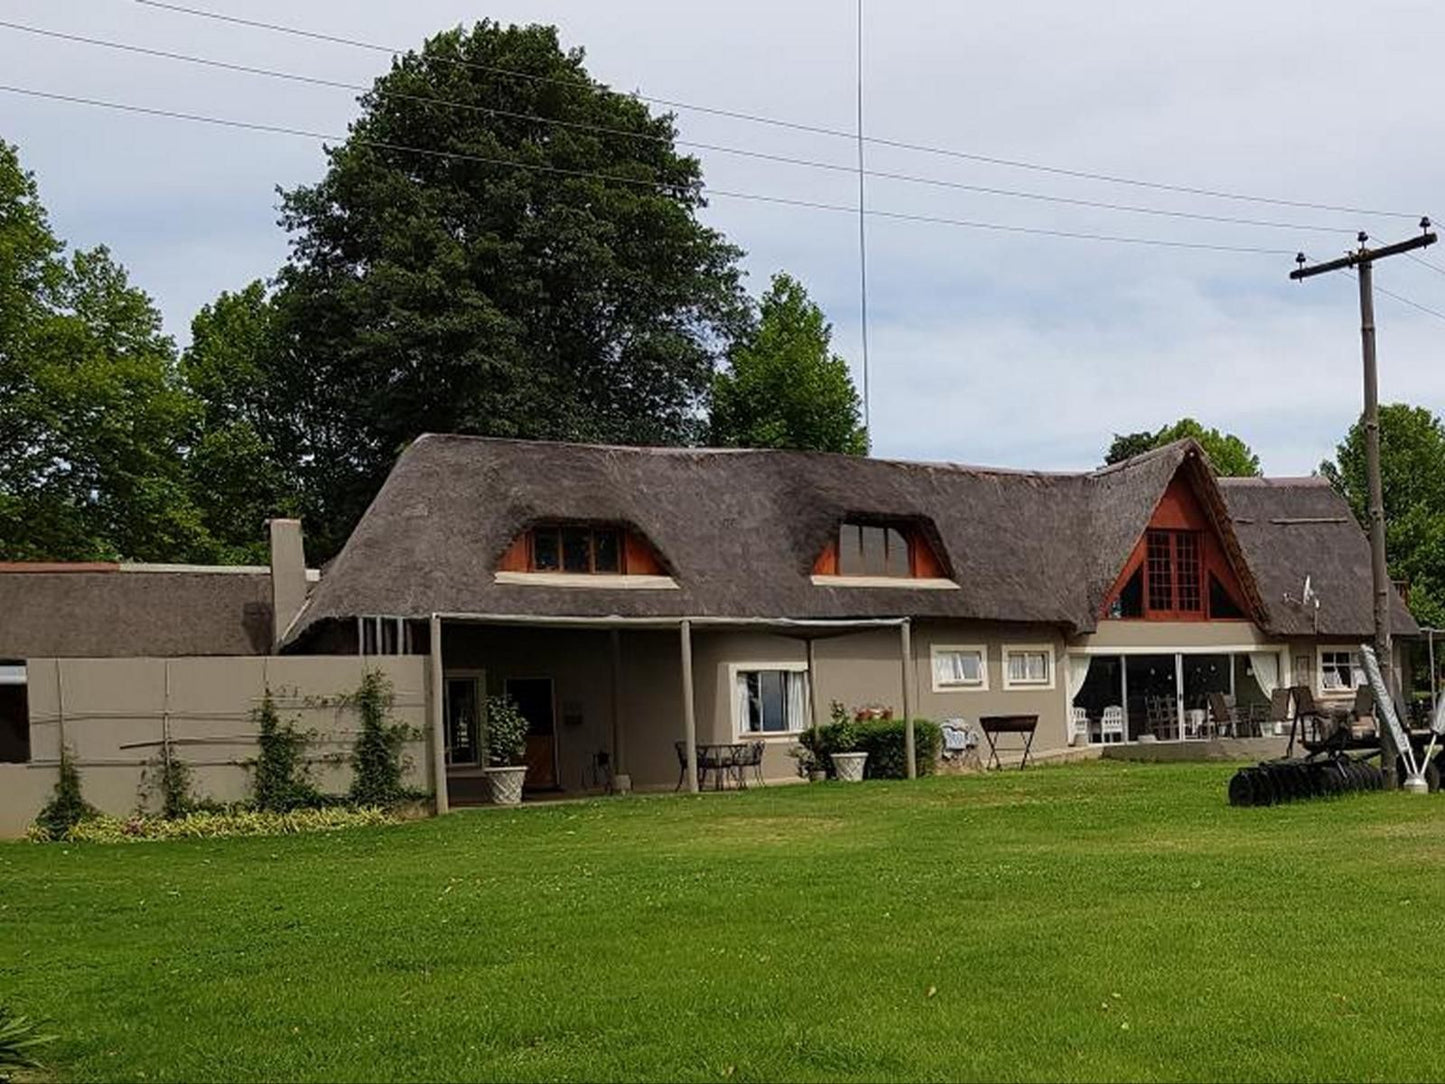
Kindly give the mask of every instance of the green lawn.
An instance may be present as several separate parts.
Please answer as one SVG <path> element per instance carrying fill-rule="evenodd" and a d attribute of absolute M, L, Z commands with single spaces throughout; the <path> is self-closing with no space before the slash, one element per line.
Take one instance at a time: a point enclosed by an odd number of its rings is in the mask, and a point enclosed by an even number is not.
<path fill-rule="evenodd" d="M 136 1080 L 785 1079 L 1439 1079 L 1445 880 L 1445 797 L 1369 794 L 1274 809 L 1231 809 L 1223 802 L 1228 767 L 1093 764 L 917 782 L 770 788 L 739 794 L 601 800 L 512 811 L 468 810 L 440 820 L 306 837 L 98 846 L 0 845 L 0 1002 L 47 1019 L 62 1038 L 49 1052 L 59 1078 Z"/>

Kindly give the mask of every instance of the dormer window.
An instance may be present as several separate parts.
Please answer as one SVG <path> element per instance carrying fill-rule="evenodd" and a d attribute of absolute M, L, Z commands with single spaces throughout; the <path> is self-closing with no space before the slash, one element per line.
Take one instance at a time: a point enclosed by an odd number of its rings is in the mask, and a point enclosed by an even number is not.
<path fill-rule="evenodd" d="M 617 522 L 557 521 L 538 522 L 519 534 L 500 558 L 497 567 L 499 582 L 551 583 L 557 585 L 604 586 L 610 583 L 630 587 L 676 587 L 675 582 L 666 572 L 653 547 L 637 531 Z"/>
<path fill-rule="evenodd" d="M 604 574 L 620 574 L 623 570 L 623 552 L 620 531 L 614 527 L 598 527 L 570 525 L 546 525 L 533 528 L 531 536 L 529 571 Z"/>
<path fill-rule="evenodd" d="M 942 563 L 921 528 L 912 522 L 860 519 L 847 519 L 840 523 L 833 538 L 814 562 L 813 580 L 821 586 L 891 586 L 957 588 L 956 584 L 946 576 Z"/>

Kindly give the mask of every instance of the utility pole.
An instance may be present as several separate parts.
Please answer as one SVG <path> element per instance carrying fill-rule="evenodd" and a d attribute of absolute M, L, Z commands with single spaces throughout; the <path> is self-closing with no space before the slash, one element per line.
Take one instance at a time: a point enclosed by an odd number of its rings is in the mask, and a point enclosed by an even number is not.
<path fill-rule="evenodd" d="M 1373 296 L 1373 263 L 1379 259 L 1425 247 L 1437 241 L 1428 218 L 1421 218 L 1419 237 L 1373 249 L 1367 247 L 1368 235 L 1362 231 L 1358 234 L 1359 249 L 1335 260 L 1307 267 L 1304 253 L 1296 255 L 1297 269 L 1290 273 L 1290 279 L 1297 281 L 1335 270 L 1356 268 L 1358 277 L 1363 363 L 1363 416 L 1368 486 L 1368 508 L 1373 590 L 1374 648 L 1386 686 L 1399 704 L 1402 700 L 1394 667 L 1390 615 L 1392 585 L 1388 573 L 1380 455 L 1378 385 Z M 1388 788 L 1397 786 L 1396 760 L 1398 753 L 1388 729 L 1380 725 L 1381 765 Z"/>

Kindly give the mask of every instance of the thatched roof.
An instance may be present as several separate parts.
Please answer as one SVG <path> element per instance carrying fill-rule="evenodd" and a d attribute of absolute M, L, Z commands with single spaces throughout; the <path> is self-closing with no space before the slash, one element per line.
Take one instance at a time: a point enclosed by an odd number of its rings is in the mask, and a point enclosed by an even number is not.
<path fill-rule="evenodd" d="M 137 571 L 120 566 L 90 565 L 86 566 L 0 566 L 0 658 L 89 657 L 265 654 L 270 648 L 271 626 L 270 572 L 192 569 Z"/>
<path fill-rule="evenodd" d="M 1237 562 L 1241 580 L 1265 626 L 1291 621 L 1276 584 L 1304 578 L 1292 553 L 1273 544 L 1244 548 L 1231 529 L 1227 493 L 1216 486 L 1192 440 L 1179 442 L 1090 474 L 1051 474 L 786 451 L 630 448 L 427 435 L 408 448 L 304 610 L 293 640 L 324 623 L 370 613 L 422 618 L 434 612 L 574 616 L 833 618 L 903 616 L 1048 623 L 1073 631 L 1092 630 L 1102 601 L 1171 479 L 1183 467 Z M 494 579 L 498 558 L 520 531 L 545 518 L 625 523 L 653 542 L 680 589 L 648 591 L 505 584 Z M 915 520 L 934 541 L 959 590 L 817 586 L 810 579 L 813 562 L 843 519 L 861 514 Z M 1351 554 L 1315 575 L 1318 588 L 1341 598 L 1340 619 L 1369 606 L 1369 578 L 1352 575 L 1364 539 L 1354 527 L 1331 534 L 1329 543 Z M 1332 609 L 1329 632 L 1356 635 L 1370 626 L 1335 627 Z"/>
<path fill-rule="evenodd" d="M 1218 479 L 1247 560 L 1268 601 L 1272 630 L 1281 634 L 1313 635 L 1317 613 L 1313 604 L 1305 606 L 1302 599 L 1306 575 L 1318 600 L 1318 631 L 1323 635 L 1369 640 L 1373 627 L 1372 577 L 1368 542 L 1345 500 L 1321 477 L 1281 479 Z M 1392 630 L 1401 635 L 1417 635 L 1420 630 L 1397 593 L 1392 591 Z"/>

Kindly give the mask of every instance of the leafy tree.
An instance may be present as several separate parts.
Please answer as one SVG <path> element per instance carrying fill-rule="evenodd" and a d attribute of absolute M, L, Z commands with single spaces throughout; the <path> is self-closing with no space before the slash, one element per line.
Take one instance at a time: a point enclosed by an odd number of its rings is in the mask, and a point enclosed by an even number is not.
<path fill-rule="evenodd" d="M 1386 526 L 1386 553 L 1392 577 L 1410 581 L 1410 609 L 1421 623 L 1438 627 L 1445 623 L 1445 424 L 1428 409 L 1396 403 L 1380 407 L 1381 474 Z M 1322 462 L 1320 471 L 1347 500 L 1361 524 L 1368 530 L 1368 484 L 1366 475 L 1363 425 L 1357 421 L 1337 448 L 1335 460 Z"/>
<path fill-rule="evenodd" d="M 1147 451 L 1181 439 L 1192 438 L 1202 446 L 1215 473 L 1222 476 L 1258 476 L 1262 473 L 1258 456 L 1237 436 L 1204 426 L 1193 418 L 1186 417 L 1153 433 L 1143 432 L 1116 434 L 1105 458 L 1105 465 L 1113 464 Z"/>
<path fill-rule="evenodd" d="M 831 352 L 831 329 L 819 307 L 810 300 L 802 284 L 785 273 L 777 273 L 760 304 L 760 318 L 754 331 L 735 345 L 728 369 L 714 378 L 709 441 L 716 445 L 820 450 L 862 455 L 867 453 L 868 439 L 860 420 L 860 401 L 844 358 Z"/>
<path fill-rule="evenodd" d="M 214 560 L 216 550 L 191 495 L 183 460 L 198 415 L 195 403 L 178 378 L 173 341 L 162 334 L 160 314 L 103 247 L 62 257 L 63 245 L 52 233 L 32 176 L 21 169 L 16 150 L 0 141 L 0 556 L 16 559 Z"/>
<path fill-rule="evenodd" d="M 699 162 L 675 151 L 673 120 L 590 79 L 580 51 L 563 52 L 554 28 L 484 23 L 440 33 L 403 57 L 360 100 L 362 111 L 345 143 L 329 149 L 329 170 L 319 183 L 282 193 L 282 224 L 295 235 L 274 301 L 281 334 L 268 350 L 266 392 L 284 406 L 293 439 L 271 444 L 302 474 L 313 541 L 322 554 L 340 544 L 405 444 L 424 431 L 658 444 L 695 440 L 716 363 L 746 321 L 734 248 L 696 218 L 703 202 Z"/>
<path fill-rule="evenodd" d="M 192 321 L 192 339 L 181 359 L 180 370 L 188 388 L 200 403 L 201 418 L 187 462 L 194 496 L 207 527 L 228 562 L 265 564 L 268 551 L 262 526 L 269 517 L 299 514 L 293 440 L 286 424 L 285 402 L 276 395 L 270 364 L 278 334 L 276 312 L 263 284 L 257 280 L 237 293 L 222 293 L 214 303 L 203 307 Z"/>

